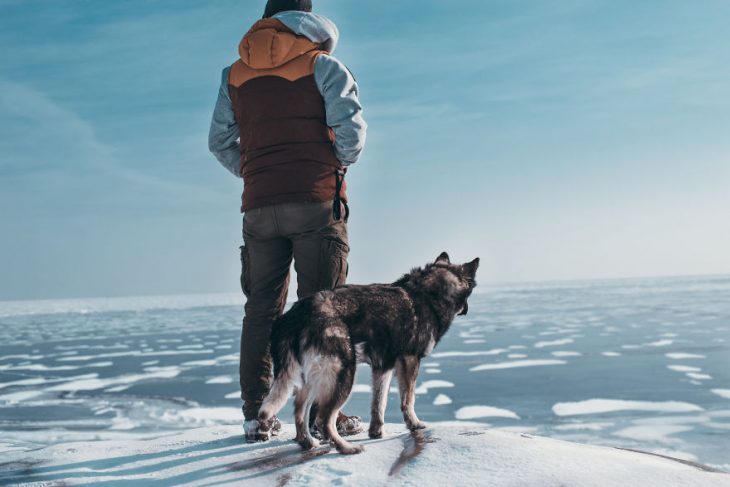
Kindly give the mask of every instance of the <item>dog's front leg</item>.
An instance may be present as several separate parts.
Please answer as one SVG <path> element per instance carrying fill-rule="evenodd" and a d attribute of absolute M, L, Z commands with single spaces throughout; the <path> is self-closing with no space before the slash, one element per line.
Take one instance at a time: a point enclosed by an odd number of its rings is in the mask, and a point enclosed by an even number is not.
<path fill-rule="evenodd" d="M 398 360 L 396 367 L 396 372 L 399 385 L 399 389 L 401 402 L 401 408 L 406 426 L 410 429 L 414 430 L 426 428 L 426 425 L 419 420 L 415 412 L 415 394 L 416 382 L 420 366 L 420 358 L 413 356 L 408 356 Z"/>
<path fill-rule="evenodd" d="M 371 420 L 369 430 L 369 437 L 374 439 L 382 437 L 382 427 L 384 423 L 384 415 L 386 408 L 391 379 L 393 371 L 391 370 L 385 371 L 373 369 L 372 377 L 373 391 L 371 407 Z"/>

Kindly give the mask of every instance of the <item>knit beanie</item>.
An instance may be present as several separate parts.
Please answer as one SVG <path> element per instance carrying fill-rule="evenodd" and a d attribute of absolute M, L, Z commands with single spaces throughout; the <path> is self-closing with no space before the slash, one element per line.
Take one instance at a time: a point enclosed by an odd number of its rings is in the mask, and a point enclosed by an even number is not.
<path fill-rule="evenodd" d="M 312 0 L 268 0 L 263 18 L 268 18 L 280 12 L 292 10 L 310 12 L 312 11 Z"/>

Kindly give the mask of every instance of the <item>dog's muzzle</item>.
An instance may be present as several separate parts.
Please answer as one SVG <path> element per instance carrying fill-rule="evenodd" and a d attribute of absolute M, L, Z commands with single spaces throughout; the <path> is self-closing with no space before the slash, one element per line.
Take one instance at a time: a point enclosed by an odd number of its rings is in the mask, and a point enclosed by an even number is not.
<path fill-rule="evenodd" d="M 469 302 L 465 301 L 464 305 L 460 313 L 458 313 L 458 316 L 462 316 L 467 315 L 468 309 L 468 303 Z"/>

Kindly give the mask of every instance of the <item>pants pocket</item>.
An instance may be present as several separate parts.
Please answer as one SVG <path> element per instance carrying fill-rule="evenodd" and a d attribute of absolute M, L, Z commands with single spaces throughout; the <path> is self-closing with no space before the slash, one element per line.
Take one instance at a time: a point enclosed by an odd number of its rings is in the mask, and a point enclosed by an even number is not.
<path fill-rule="evenodd" d="M 347 260 L 349 253 L 349 246 L 341 240 L 336 238 L 327 238 L 322 241 L 320 252 L 321 252 L 320 259 L 319 274 L 320 276 L 319 289 L 331 289 L 345 284 L 349 269 Z"/>
<path fill-rule="evenodd" d="M 247 248 L 245 245 L 240 247 L 241 269 L 242 267 L 240 281 L 243 294 L 248 298 L 250 294 L 250 261 Z"/>

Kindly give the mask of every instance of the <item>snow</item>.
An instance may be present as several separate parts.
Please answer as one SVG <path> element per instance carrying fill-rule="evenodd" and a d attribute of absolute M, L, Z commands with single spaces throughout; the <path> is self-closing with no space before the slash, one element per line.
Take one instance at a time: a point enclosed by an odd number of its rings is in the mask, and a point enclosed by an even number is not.
<path fill-rule="evenodd" d="M 181 411 L 179 415 L 184 421 L 188 422 L 208 425 L 219 424 L 223 422 L 234 424 L 242 422 L 241 415 L 242 417 L 241 409 L 237 408 L 221 407 L 211 407 L 207 408 L 201 407 L 197 407 Z"/>
<path fill-rule="evenodd" d="M 708 374 L 700 373 L 699 373 L 690 372 L 686 373 L 687 377 L 698 380 L 711 380 L 712 376 Z"/>
<path fill-rule="evenodd" d="M 454 388 L 454 383 L 448 381 L 442 380 L 427 380 L 420 384 L 415 390 L 415 394 L 426 394 L 429 389 L 440 388 Z"/>
<path fill-rule="evenodd" d="M 402 425 L 386 424 L 383 439 L 369 440 L 363 434 L 353 440 L 365 447 L 365 452 L 355 456 L 343 456 L 334 452 L 330 446 L 323 446 L 311 452 L 304 452 L 291 441 L 294 434 L 293 425 L 284 425 L 281 436 L 267 443 L 247 444 L 242 441 L 240 426 L 221 426 L 189 430 L 183 433 L 151 439 L 104 441 L 58 445 L 30 452 L 7 452 L 0 468 L 0 483 L 72 484 L 167 485 L 254 485 L 258 487 L 294 485 L 330 485 L 363 486 L 391 484 L 424 486 L 459 485 L 544 487 L 561 486 L 630 487 L 634 486 L 691 487 L 730 487 L 730 476 L 691 462 L 656 455 L 605 447 L 583 445 L 510 431 L 491 429 L 482 424 L 453 422 L 431 424 L 428 429 L 413 433 L 406 432 Z"/>
<path fill-rule="evenodd" d="M 574 351 L 554 351 L 550 354 L 556 357 L 573 357 L 582 356 L 582 353 Z"/>
<path fill-rule="evenodd" d="M 493 350 L 468 352 L 456 351 L 438 352 L 430 354 L 431 359 L 432 358 L 464 357 L 483 356 L 497 355 L 508 351 L 505 349 L 491 349 Z"/>
<path fill-rule="evenodd" d="M 696 367 L 681 365 L 667 365 L 667 368 L 674 371 L 681 372 L 699 372 L 703 369 Z"/>
<path fill-rule="evenodd" d="M 679 352 L 673 353 L 668 353 L 664 355 L 669 358 L 674 360 L 693 359 L 705 359 L 706 357 L 705 355 Z"/>
<path fill-rule="evenodd" d="M 470 368 L 469 370 L 473 372 L 477 371 L 490 370 L 514 368 L 553 365 L 563 365 L 568 363 L 562 360 L 555 360 L 548 359 L 544 360 L 520 360 L 508 362 L 503 362 L 481 365 Z"/>
<path fill-rule="evenodd" d="M 553 412 L 559 416 L 569 416 L 593 414 L 598 414 L 629 410 L 638 411 L 677 413 L 703 411 L 704 409 L 696 405 L 684 402 L 674 401 L 655 402 L 647 401 L 637 401 L 602 399 L 591 399 L 586 401 L 558 403 L 553 406 Z"/>
<path fill-rule="evenodd" d="M 515 419 L 520 419 L 517 414 L 509 410 L 486 406 L 465 406 L 456 411 L 455 415 L 456 419 L 463 420 L 474 419 L 488 417 L 495 417 Z"/>
<path fill-rule="evenodd" d="M 218 376 L 216 377 L 212 377 L 208 379 L 205 383 L 208 384 L 228 384 L 233 383 L 233 378 L 229 376 Z"/>
<path fill-rule="evenodd" d="M 730 399 L 730 389 L 712 389 L 711 392 L 721 397 L 728 399 Z"/>
<path fill-rule="evenodd" d="M 448 396 L 444 394 L 438 394 L 434 400 L 433 403 L 434 405 L 438 406 L 451 404 L 452 402 L 451 398 Z"/>
<path fill-rule="evenodd" d="M 142 374 L 131 374 L 105 379 L 93 378 L 81 379 L 62 383 L 47 390 L 52 391 L 63 391 L 67 392 L 84 391 L 103 389 L 110 386 L 131 384 L 145 380 L 159 378 L 166 379 L 173 378 L 180 374 L 181 370 L 175 367 L 168 370 L 164 370 Z"/>
<path fill-rule="evenodd" d="M 672 444 L 678 442 L 669 435 L 690 431 L 692 427 L 681 425 L 658 425 L 631 426 L 611 433 L 615 436 L 632 439 L 637 441 Z"/>
<path fill-rule="evenodd" d="M 555 430 L 562 431 L 600 431 L 608 427 L 613 426 L 613 423 L 607 422 L 596 422 L 592 423 L 574 423 L 555 426 Z"/>
<path fill-rule="evenodd" d="M 565 338 L 567 339 L 563 339 L 551 341 L 543 341 L 535 343 L 534 348 L 540 348 L 549 347 L 570 344 L 574 342 L 574 340 L 570 338 Z"/>

